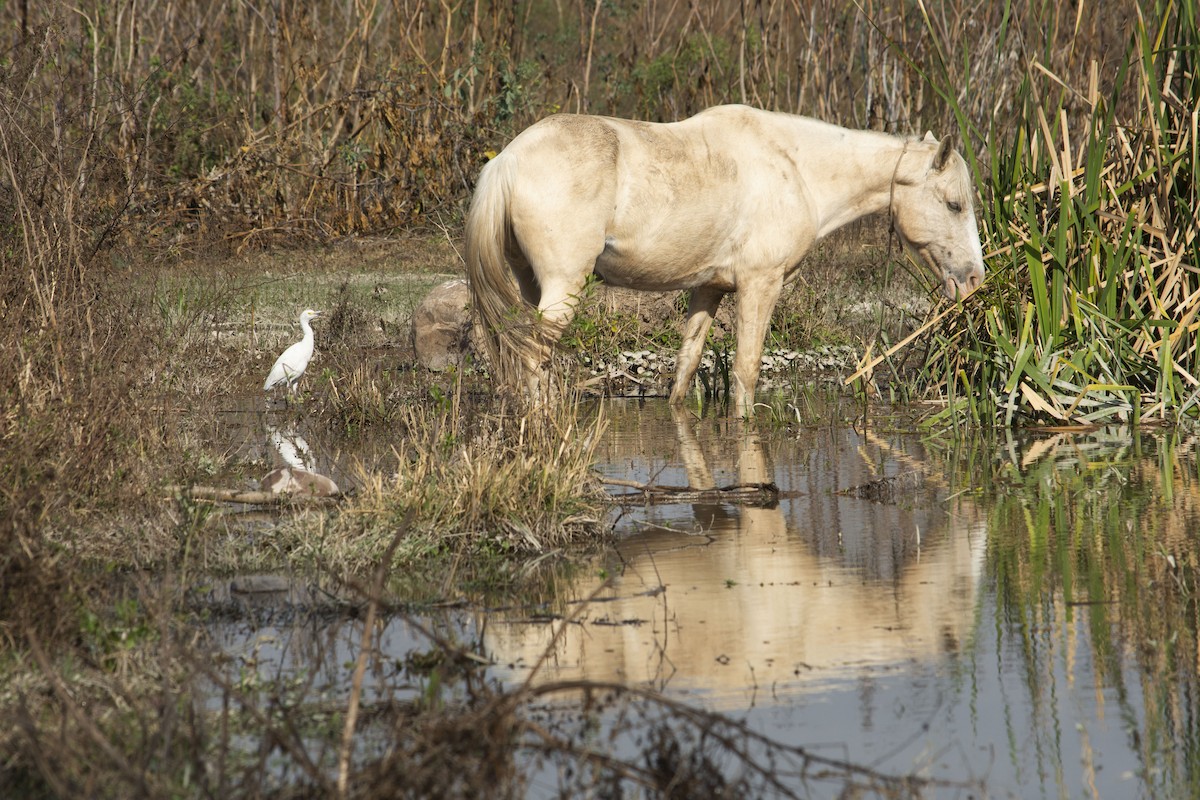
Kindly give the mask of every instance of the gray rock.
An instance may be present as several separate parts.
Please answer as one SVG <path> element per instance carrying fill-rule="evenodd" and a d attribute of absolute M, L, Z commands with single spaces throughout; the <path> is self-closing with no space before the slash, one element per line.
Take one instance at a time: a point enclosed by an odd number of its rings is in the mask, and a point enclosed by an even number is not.
<path fill-rule="evenodd" d="M 412 323 L 413 346 L 418 362 L 427 369 L 438 371 L 460 364 L 470 345 L 471 316 L 470 311 L 470 293 L 465 280 L 459 279 L 443 283 L 431 290 L 414 312 Z"/>

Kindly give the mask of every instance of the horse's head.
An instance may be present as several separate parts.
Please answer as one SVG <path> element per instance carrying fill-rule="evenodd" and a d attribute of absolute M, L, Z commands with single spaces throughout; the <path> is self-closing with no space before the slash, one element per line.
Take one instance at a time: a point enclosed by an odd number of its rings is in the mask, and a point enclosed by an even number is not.
<path fill-rule="evenodd" d="M 940 142 L 928 133 L 923 141 L 909 143 L 896 166 L 892 190 L 891 211 L 895 230 L 905 245 L 918 254 L 941 278 L 943 292 L 952 300 L 967 296 L 982 283 L 984 276 L 982 252 L 973 206 L 974 193 L 969 170 L 963 158 L 954 150 L 948 137 Z"/>

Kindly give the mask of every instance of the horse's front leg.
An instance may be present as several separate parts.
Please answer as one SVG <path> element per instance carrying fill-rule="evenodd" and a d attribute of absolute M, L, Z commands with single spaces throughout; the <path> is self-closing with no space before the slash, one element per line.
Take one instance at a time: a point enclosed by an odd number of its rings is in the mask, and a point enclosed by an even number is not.
<path fill-rule="evenodd" d="M 699 287 L 692 290 L 682 337 L 683 341 L 677 356 L 677 364 L 675 381 L 671 391 L 669 401 L 672 406 L 681 406 L 690 388 L 701 358 L 707 335 L 717 309 L 724 295 L 722 291 L 706 287 Z"/>
<path fill-rule="evenodd" d="M 694 418 L 682 408 L 674 407 L 671 410 L 682 457 L 690 487 L 703 490 L 714 489 L 716 485 L 702 447 L 692 427 Z"/>
<path fill-rule="evenodd" d="M 735 411 L 739 417 L 749 417 L 753 409 L 755 389 L 761 366 L 761 358 L 764 340 L 768 324 L 782 287 L 782 282 L 777 278 L 748 282 L 738 287 L 737 300 L 737 321 L 736 330 L 737 348 L 733 368 L 733 384 Z"/>

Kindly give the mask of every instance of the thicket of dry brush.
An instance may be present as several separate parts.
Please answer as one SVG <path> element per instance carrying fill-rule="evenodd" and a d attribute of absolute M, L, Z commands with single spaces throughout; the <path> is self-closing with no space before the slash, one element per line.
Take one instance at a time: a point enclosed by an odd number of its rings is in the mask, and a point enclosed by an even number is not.
<path fill-rule="evenodd" d="M 470 186 L 486 154 L 534 119 L 559 109 L 672 120 L 721 102 L 741 102 L 896 132 L 957 131 L 954 109 L 939 92 L 954 91 L 962 113 L 983 131 L 1011 124 L 1015 89 L 1035 65 L 1077 86 L 1093 72 L 1106 93 L 1128 41 L 1135 9 L 1084 15 L 1067 4 L 1002 6 L 966 1 L 929 6 L 907 2 L 815 3 L 796 0 L 697 3 L 649 2 L 630 7 L 600 0 L 514 2 L 494 0 L 262 3 L 173 0 L 153 4 L 90 2 L 74 6 L 9 4 L 0 10 L 0 29 L 9 48 L 9 100 L 86 155 L 82 178 L 95 186 L 88 205 L 101 214 L 124 214 L 161 242 L 187 247 L 197 233 L 218 234 L 239 245 L 285 236 L 325 236 L 384 229 L 453 207 Z M 31 66 L 22 76 L 10 66 L 23 59 Z M 934 71 L 943 77 L 939 88 L 924 78 Z"/>

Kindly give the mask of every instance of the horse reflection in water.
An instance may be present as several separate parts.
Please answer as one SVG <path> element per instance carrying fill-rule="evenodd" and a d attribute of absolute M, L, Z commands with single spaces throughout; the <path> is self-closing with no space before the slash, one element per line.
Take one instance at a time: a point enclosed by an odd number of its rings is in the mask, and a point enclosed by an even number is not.
<path fill-rule="evenodd" d="M 770 507 L 693 504 L 693 534 L 672 526 L 652 526 L 618 544 L 625 567 L 607 588 L 600 577 L 586 576 L 572 587 L 579 601 L 598 591 L 597 599 L 572 621 L 525 623 L 515 614 L 490 618 L 484 642 L 498 663 L 532 667 L 549 651 L 534 680 L 583 679 L 621 681 L 637 685 L 711 691 L 715 703 L 737 703 L 752 686 L 771 686 L 775 692 L 802 691 L 808 681 L 845 680 L 882 666 L 952 657 L 971 632 L 984 552 L 984 524 L 968 501 L 960 500 L 950 516 L 933 507 L 924 513 L 852 498 L 805 496 L 799 500 L 810 520 L 829 516 L 808 510 L 818 504 L 852 504 L 857 511 L 840 517 L 860 519 L 879 537 L 895 567 L 866 564 L 847 565 L 840 558 L 814 554 L 817 544 L 784 515 L 793 501 Z M 774 481 L 764 442 L 739 421 L 729 421 L 730 431 L 720 439 L 735 442 L 736 470 L 739 483 L 765 483 Z M 715 488 L 714 474 L 691 419 L 678 412 L 674 417 L 681 459 L 694 489 Z M 909 537 L 903 547 L 891 541 L 896 535 Z M 577 606 L 567 603 L 564 616 Z"/>

